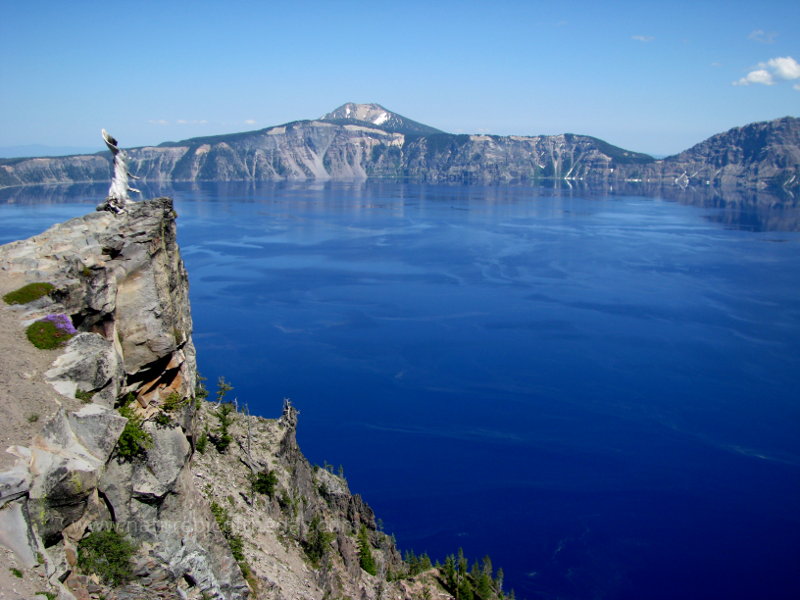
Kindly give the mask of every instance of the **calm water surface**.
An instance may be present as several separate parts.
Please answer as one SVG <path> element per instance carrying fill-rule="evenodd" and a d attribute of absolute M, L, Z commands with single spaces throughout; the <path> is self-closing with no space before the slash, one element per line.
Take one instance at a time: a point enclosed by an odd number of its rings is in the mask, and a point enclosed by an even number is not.
<path fill-rule="evenodd" d="M 371 184 L 178 186 L 163 191 L 176 199 L 180 244 L 188 267 L 200 370 L 212 381 L 223 374 L 254 413 L 277 417 L 283 397 L 291 397 L 301 411 L 299 442 L 312 462 L 342 464 L 353 490 L 364 495 L 402 546 L 440 558 L 461 546 L 472 559 L 488 554 L 506 572 L 506 586 L 525 598 L 800 598 L 800 236 L 791 232 L 752 231 L 761 220 L 743 214 L 744 231 L 719 209 L 691 207 L 654 198 L 545 191 L 519 187 L 438 186 Z M 92 209 L 104 188 L 0 194 L 0 243 L 32 235 L 53 223 Z"/>

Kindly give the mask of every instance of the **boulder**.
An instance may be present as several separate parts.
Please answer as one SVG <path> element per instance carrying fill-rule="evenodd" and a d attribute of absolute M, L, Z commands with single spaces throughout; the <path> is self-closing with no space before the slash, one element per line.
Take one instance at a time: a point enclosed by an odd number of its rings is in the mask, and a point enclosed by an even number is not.
<path fill-rule="evenodd" d="M 169 492 L 173 491 L 177 480 L 183 469 L 191 453 L 191 445 L 180 428 L 176 427 L 160 427 L 149 421 L 144 427 L 152 437 L 153 442 L 147 453 L 147 458 L 144 464 L 138 464 L 133 473 L 132 482 L 132 496 L 150 502 L 162 499 Z"/>
<path fill-rule="evenodd" d="M 124 373 L 119 353 L 111 341 L 96 333 L 81 333 L 70 339 L 66 345 L 66 349 L 54 362 L 52 366 L 45 374 L 45 378 L 58 392 L 67 397 L 74 398 L 76 391 L 95 392 L 91 401 L 100 403 L 111 408 L 119 395 Z"/>
<path fill-rule="evenodd" d="M 0 473 L 0 509 L 7 503 L 23 496 L 28 492 L 31 481 L 31 476 L 30 472 L 25 464 L 18 462 L 15 466 L 8 470 Z"/>
<path fill-rule="evenodd" d="M 32 480 L 28 494 L 32 509 L 31 513 L 42 537 L 48 543 L 60 538 L 62 530 L 83 516 L 89 496 L 94 492 L 103 469 L 127 421 L 114 411 L 98 405 L 88 405 L 74 413 L 67 414 L 63 408 L 47 423 L 31 448 L 28 467 Z"/>

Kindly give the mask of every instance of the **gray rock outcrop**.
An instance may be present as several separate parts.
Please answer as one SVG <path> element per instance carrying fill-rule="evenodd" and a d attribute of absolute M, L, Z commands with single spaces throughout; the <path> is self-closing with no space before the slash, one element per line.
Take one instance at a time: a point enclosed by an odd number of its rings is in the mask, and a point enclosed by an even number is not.
<path fill-rule="evenodd" d="M 49 281 L 57 290 L 41 299 L 12 308 L 23 325 L 53 313 L 68 315 L 79 332 L 54 354 L 51 368 L 40 375 L 61 395 L 61 405 L 29 445 L 10 447 L 18 462 L 0 475 L 0 543 L 14 551 L 23 566 L 29 569 L 44 561 L 50 584 L 66 599 L 71 593 L 83 598 L 92 582 L 75 573 L 77 543 L 89 532 L 111 527 L 123 532 L 148 552 L 137 554 L 133 588 L 146 597 L 178 597 L 178 583 L 214 598 L 239 599 L 248 596 L 248 588 L 205 502 L 198 494 L 188 470 L 194 432 L 196 370 L 186 272 L 175 239 L 175 215 L 171 200 L 164 198 L 130 205 L 122 215 L 99 211 L 55 226 L 38 236 L 0 247 L 0 276 L 27 281 Z M 135 426 L 142 430 L 147 450 L 135 455 L 122 453 L 117 443 L 130 421 L 115 409 L 127 404 Z M 64 407 L 75 403 L 76 393 L 88 403 L 74 411 Z M 3 402 L 14 401 L 3 389 Z"/>
<path fill-rule="evenodd" d="M 638 165 L 621 165 L 618 173 L 629 179 L 663 183 L 683 188 L 690 186 L 712 186 L 726 190 L 749 189 L 795 190 L 800 187 L 800 118 L 785 117 L 774 121 L 754 123 L 718 134 L 676 155 L 660 160 Z"/>
<path fill-rule="evenodd" d="M 115 397 L 122 393 L 135 392 L 143 405 L 173 391 L 183 395 L 192 395 L 195 384 L 195 351 L 190 336 L 192 326 L 188 295 L 188 278 L 176 244 L 175 216 L 171 200 L 164 198 L 131 205 L 127 213 L 117 216 L 107 212 L 95 212 L 55 226 L 40 235 L 3 246 L 0 250 L 0 273 L 21 274 L 33 281 L 49 281 L 59 290 L 52 301 L 39 301 L 26 306 L 26 320 L 31 321 L 51 313 L 67 313 L 80 331 L 97 334 L 101 337 L 80 335 L 70 341 L 67 355 L 61 357 L 48 376 L 53 381 L 60 377 L 88 387 L 82 391 L 101 392 L 112 386 L 102 397 Z M 124 381 L 118 376 L 120 367 L 124 372 Z"/>

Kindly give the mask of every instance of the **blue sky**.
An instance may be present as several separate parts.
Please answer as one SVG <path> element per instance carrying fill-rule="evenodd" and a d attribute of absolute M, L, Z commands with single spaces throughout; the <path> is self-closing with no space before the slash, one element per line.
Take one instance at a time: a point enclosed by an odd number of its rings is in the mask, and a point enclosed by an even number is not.
<path fill-rule="evenodd" d="M 155 1 L 122 2 L 30 0 L 4 3 L 0 25 L 0 120 L 0 146 L 39 144 L 103 148 L 99 132 L 104 126 L 127 147 L 197 136 L 249 130 L 319 116 L 348 101 L 378 103 L 405 116 L 451 132 L 533 135 L 569 132 L 593 135 L 629 149 L 658 154 L 676 153 L 713 134 L 746 123 L 800 113 L 800 2 L 599 2 L 477 1 L 335 2 Z"/>

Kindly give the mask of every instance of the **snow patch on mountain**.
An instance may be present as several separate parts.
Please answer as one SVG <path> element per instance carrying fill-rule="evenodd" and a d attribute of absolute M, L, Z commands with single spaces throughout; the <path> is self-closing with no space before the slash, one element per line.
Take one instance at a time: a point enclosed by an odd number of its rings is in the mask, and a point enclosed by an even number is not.
<path fill-rule="evenodd" d="M 363 124 L 371 124 L 386 131 L 394 133 L 425 135 L 444 133 L 437 129 L 412 120 L 390 111 L 378 104 L 372 103 L 368 104 L 346 103 L 333 111 L 324 115 L 320 120 L 339 123 L 346 121 Z"/>

